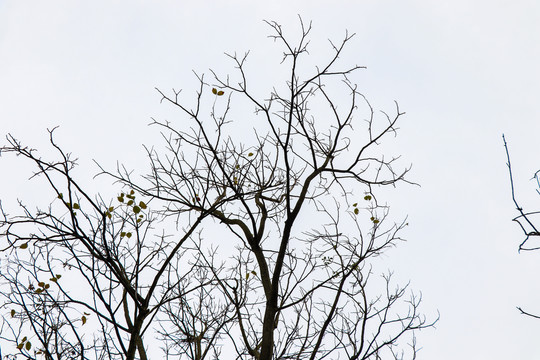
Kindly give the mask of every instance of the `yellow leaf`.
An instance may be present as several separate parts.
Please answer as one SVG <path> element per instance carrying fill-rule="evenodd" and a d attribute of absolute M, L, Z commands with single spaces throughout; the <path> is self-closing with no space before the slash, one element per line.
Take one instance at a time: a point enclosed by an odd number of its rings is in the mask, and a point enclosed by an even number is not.
<path fill-rule="evenodd" d="M 21 245 L 20 246 L 21 249 L 25 249 L 28 248 L 28 243 L 25 243 Z"/>
<path fill-rule="evenodd" d="M 73 208 L 76 209 L 80 209 L 80 207 L 78 203 L 74 203 Z"/>
<path fill-rule="evenodd" d="M 83 315 L 81 318 L 83 326 L 85 324 L 87 319 L 86 316 Z"/>
<path fill-rule="evenodd" d="M 132 234 L 133 233 L 130 232 L 126 233 L 127 238 L 131 238 Z"/>
<path fill-rule="evenodd" d="M 17 349 L 21 350 L 23 348 L 24 344 L 25 343 L 21 343 L 17 345 Z"/>
<path fill-rule="evenodd" d="M 213 94 L 217 94 L 217 92 L 218 92 L 216 88 L 212 88 L 212 92 Z"/>
<path fill-rule="evenodd" d="M 136 214 L 138 214 L 141 210 L 142 209 L 138 206 L 134 206 L 133 208 L 133 212 Z"/>
<path fill-rule="evenodd" d="M 43 287 L 45 286 L 45 283 L 44 282 L 40 282 L 39 281 L 38 286 Z"/>
<path fill-rule="evenodd" d="M 142 201 L 140 201 L 139 204 L 140 208 L 145 209 L 147 208 L 147 205 Z"/>
<path fill-rule="evenodd" d="M 31 342 L 27 341 L 25 346 L 26 350 L 30 350 L 32 345 L 31 346 Z"/>
<path fill-rule="evenodd" d="M 16 312 L 15 311 L 13 308 L 11 311 L 11 317 L 13 318 L 14 317 Z"/>
<path fill-rule="evenodd" d="M 360 209 L 356 208 L 355 207 L 354 212 L 357 216 L 359 212 L 359 210 Z"/>
<path fill-rule="evenodd" d="M 218 96 L 222 96 L 224 93 L 224 91 L 218 91 L 217 94 Z"/>
<path fill-rule="evenodd" d="M 253 153 L 251 152 L 247 155 L 249 156 L 253 156 Z"/>

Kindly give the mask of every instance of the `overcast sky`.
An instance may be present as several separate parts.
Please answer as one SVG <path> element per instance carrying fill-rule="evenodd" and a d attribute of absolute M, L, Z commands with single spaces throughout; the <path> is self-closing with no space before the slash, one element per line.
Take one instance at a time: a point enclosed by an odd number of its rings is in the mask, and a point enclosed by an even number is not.
<path fill-rule="evenodd" d="M 59 125 L 57 137 L 60 144 L 80 158 L 81 170 L 89 178 L 97 172 L 92 158 L 109 167 L 120 161 L 132 167 L 140 161 L 143 143 L 151 145 L 158 137 L 147 125 L 152 117 L 174 117 L 174 112 L 162 104 L 154 88 L 183 88 L 186 93 L 196 89 L 192 70 L 206 73 L 210 67 L 224 73 L 233 69 L 222 53 L 251 50 L 250 64 L 253 80 L 272 85 L 266 65 L 272 52 L 279 55 L 280 50 L 266 36 L 269 30 L 262 20 L 276 20 L 291 34 L 298 34 L 298 13 L 307 21 L 313 21 L 313 56 L 324 56 L 328 38 L 339 41 L 347 31 L 357 34 L 342 59 L 344 64 L 366 65 L 359 86 L 377 109 L 391 111 L 395 99 L 406 113 L 394 149 L 413 165 L 410 177 L 422 187 L 401 186 L 385 195 L 397 218 L 408 214 L 410 225 L 405 234 L 408 241 L 388 253 L 383 265 L 423 294 L 426 314 L 442 314 L 436 329 L 423 330 L 417 337 L 422 349 L 417 359 L 537 359 L 540 353 L 540 321 L 519 315 L 516 305 L 540 314 L 540 253 L 516 253 L 522 237 L 518 227 L 510 221 L 515 214 L 511 198 L 501 134 L 505 133 L 510 146 L 519 198 L 526 205 L 540 205 L 531 177 L 540 166 L 539 148 L 540 120 L 540 3 L 536 0 L 460 0 L 252 1 L 242 0 L 189 2 L 185 1 L 36 1 L 0 0 L 0 136 L 11 133 L 33 148 L 46 149 L 47 129 Z M 0 198 L 13 205 L 16 197 L 40 203 L 39 189 L 27 187 L 28 169 L 4 155 L 0 159 Z"/>

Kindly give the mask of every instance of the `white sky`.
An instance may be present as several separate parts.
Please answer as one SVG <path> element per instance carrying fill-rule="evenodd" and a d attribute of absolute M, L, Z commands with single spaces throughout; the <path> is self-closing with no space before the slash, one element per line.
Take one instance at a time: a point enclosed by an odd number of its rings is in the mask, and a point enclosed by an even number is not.
<path fill-rule="evenodd" d="M 48 128 L 58 125 L 57 141 L 81 159 L 80 173 L 90 179 L 97 171 L 92 159 L 111 167 L 118 161 L 136 167 L 143 153 L 140 144 L 153 144 L 158 135 L 146 126 L 151 116 L 173 118 L 176 114 L 160 102 L 154 88 L 183 88 L 186 94 L 196 89 L 191 69 L 204 73 L 211 67 L 223 73 L 231 69 L 222 52 L 251 51 L 252 81 L 272 85 L 267 66 L 279 50 L 268 38 L 263 19 L 276 20 L 292 34 L 298 34 L 297 14 L 314 23 L 313 54 L 324 56 L 327 37 L 339 42 L 346 28 L 357 35 L 342 59 L 344 64 L 366 65 L 360 86 L 376 108 L 391 111 L 395 99 L 406 113 L 394 150 L 414 166 L 410 176 L 423 187 L 402 186 L 386 195 L 397 216 L 408 214 L 411 225 L 406 232 L 407 242 L 388 253 L 385 265 L 423 294 L 426 314 L 442 313 L 438 328 L 417 334 L 422 350 L 417 359 L 536 359 L 540 351 L 540 322 L 517 314 L 516 305 L 540 314 L 539 253 L 516 253 L 522 237 L 518 227 L 509 220 L 515 215 L 511 199 L 501 135 L 504 131 L 509 141 L 520 200 L 525 204 L 540 206 L 531 177 L 540 166 L 537 154 L 540 129 L 540 2 L 533 0 L 456 0 L 270 1 L 260 2 L 244 0 L 191 2 L 183 1 L 34 1 L 0 0 L 0 136 L 10 132 L 32 147 L 46 148 Z M 4 155 L 0 159 L 0 198 L 12 204 L 16 197 L 40 203 L 39 189 L 28 189 L 28 169 Z"/>

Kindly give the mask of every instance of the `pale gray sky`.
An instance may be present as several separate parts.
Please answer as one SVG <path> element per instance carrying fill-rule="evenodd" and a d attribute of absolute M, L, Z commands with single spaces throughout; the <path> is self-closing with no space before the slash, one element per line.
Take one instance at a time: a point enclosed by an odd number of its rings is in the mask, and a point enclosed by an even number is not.
<path fill-rule="evenodd" d="M 386 195 L 397 216 L 409 214 L 408 242 L 388 252 L 385 265 L 423 294 L 426 314 L 439 310 L 442 317 L 435 330 L 422 331 L 417 337 L 422 348 L 418 360 L 489 359 L 538 359 L 540 322 L 519 315 L 516 306 L 540 313 L 540 285 L 535 274 L 540 270 L 540 252 L 517 255 L 517 247 L 523 236 L 510 220 L 515 215 L 511 201 L 501 133 L 505 133 L 509 142 L 520 199 L 531 206 L 540 202 L 530 178 L 540 165 L 537 152 L 540 129 L 540 3 L 535 0 L 455 0 L 275 1 L 259 2 L 245 0 L 184 2 L 176 1 L 29 1 L 1 0 L 0 5 L 0 136 L 10 132 L 32 147 L 46 148 L 47 129 L 60 124 L 57 140 L 81 159 L 80 173 L 89 177 L 97 171 L 92 158 L 110 167 L 118 160 L 132 167 L 140 163 L 141 144 L 157 141 L 157 136 L 146 126 L 151 116 L 174 118 L 175 112 L 160 103 L 154 88 L 194 90 L 196 85 L 191 70 L 206 72 L 211 67 L 223 73 L 233 69 L 222 53 L 251 50 L 252 82 L 260 81 L 262 88 L 272 85 L 267 67 L 279 50 L 266 36 L 269 32 L 262 19 L 276 20 L 294 35 L 298 29 L 297 13 L 314 25 L 312 54 L 324 56 L 328 38 L 339 41 L 347 29 L 358 34 L 343 57 L 343 63 L 365 65 L 360 86 L 376 108 L 391 111 L 395 99 L 406 113 L 394 150 L 414 166 L 410 176 L 423 187 L 402 186 Z M 38 188 L 29 190 L 24 167 L 12 168 L 17 162 L 2 156 L 0 163 L 0 199 L 13 202 L 16 197 L 40 201 Z"/>

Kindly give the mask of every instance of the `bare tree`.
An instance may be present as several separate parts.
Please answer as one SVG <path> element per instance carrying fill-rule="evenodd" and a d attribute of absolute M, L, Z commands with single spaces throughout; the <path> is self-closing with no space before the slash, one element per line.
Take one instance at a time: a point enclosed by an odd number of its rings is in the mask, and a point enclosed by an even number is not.
<path fill-rule="evenodd" d="M 533 221 L 533 216 L 540 213 L 540 211 L 536 211 L 530 212 L 523 209 L 520 205 L 516 198 L 512 171 L 508 146 L 508 145 L 503 134 L 503 140 L 507 158 L 507 165 L 509 172 L 512 200 L 519 214 L 518 216 L 513 219 L 520 226 L 526 238 L 520 243 L 518 250 L 531 251 L 540 249 L 540 245 L 531 244 L 531 238 L 540 236 L 540 232 L 537 228 Z M 537 182 L 539 188 L 540 190 L 540 180 L 539 176 L 540 170 L 533 175 L 533 177 Z M 540 194 L 539 190 L 536 191 Z"/>
<path fill-rule="evenodd" d="M 163 100 L 179 110 L 181 120 L 151 122 L 161 129 L 165 146 L 146 148 L 151 169 L 142 179 L 120 165 L 115 172 L 101 168 L 100 174 L 110 176 L 122 190 L 114 201 L 87 192 L 71 173 L 76 162 L 55 143 L 52 130 L 50 140 L 58 152 L 59 160 L 45 161 L 10 135 L 2 151 L 14 153 L 32 161 L 38 167 L 34 176 L 44 178 L 56 199 L 44 210 L 31 211 L 21 203 L 22 213 L 11 217 L 2 209 L 1 234 L 10 262 L 0 276 L 7 287 L 2 308 L 7 311 L 0 337 L 19 346 L 19 355 L 27 358 L 146 359 L 156 336 L 166 358 L 208 359 L 222 357 L 241 359 L 415 359 L 417 351 L 415 331 L 434 325 L 419 312 L 421 297 L 392 282 L 391 273 L 373 270 L 381 264 L 378 256 L 401 240 L 400 232 L 408 223 L 390 221 L 389 208 L 377 195 L 377 188 L 405 183 L 409 168 L 397 164 L 399 158 L 383 154 L 382 141 L 398 132 L 397 122 L 403 115 L 396 102 L 395 115 L 375 111 L 353 80 L 361 66 L 341 68 L 338 62 L 353 35 L 347 34 L 339 44 L 330 43 L 330 58 L 313 68 L 305 64 L 311 27 L 302 22 L 299 40 L 291 41 L 276 22 L 269 22 L 273 39 L 284 49 L 282 65 L 288 67 L 287 79 L 262 100 L 253 92 L 245 56 L 227 55 L 237 69 L 233 75 L 224 77 L 213 72 L 210 83 L 204 75 L 196 75 L 200 85 L 190 107 L 179 91 L 159 92 Z"/>
<path fill-rule="evenodd" d="M 519 244 L 518 251 L 534 251 L 540 249 L 540 245 L 534 242 L 540 238 L 540 232 L 537 227 L 534 217 L 540 213 L 540 211 L 527 211 L 521 206 L 517 199 L 515 190 L 509 151 L 505 136 L 502 135 L 507 158 L 507 165 L 509 173 L 512 200 L 519 214 L 519 215 L 511 219 L 518 224 L 525 236 L 522 242 Z M 536 180 L 538 188 L 536 193 L 540 194 L 540 182 L 539 171 L 535 172 L 532 179 Z M 524 310 L 520 307 L 516 308 L 523 314 L 532 317 L 540 319 L 540 316 L 531 313 Z"/>

